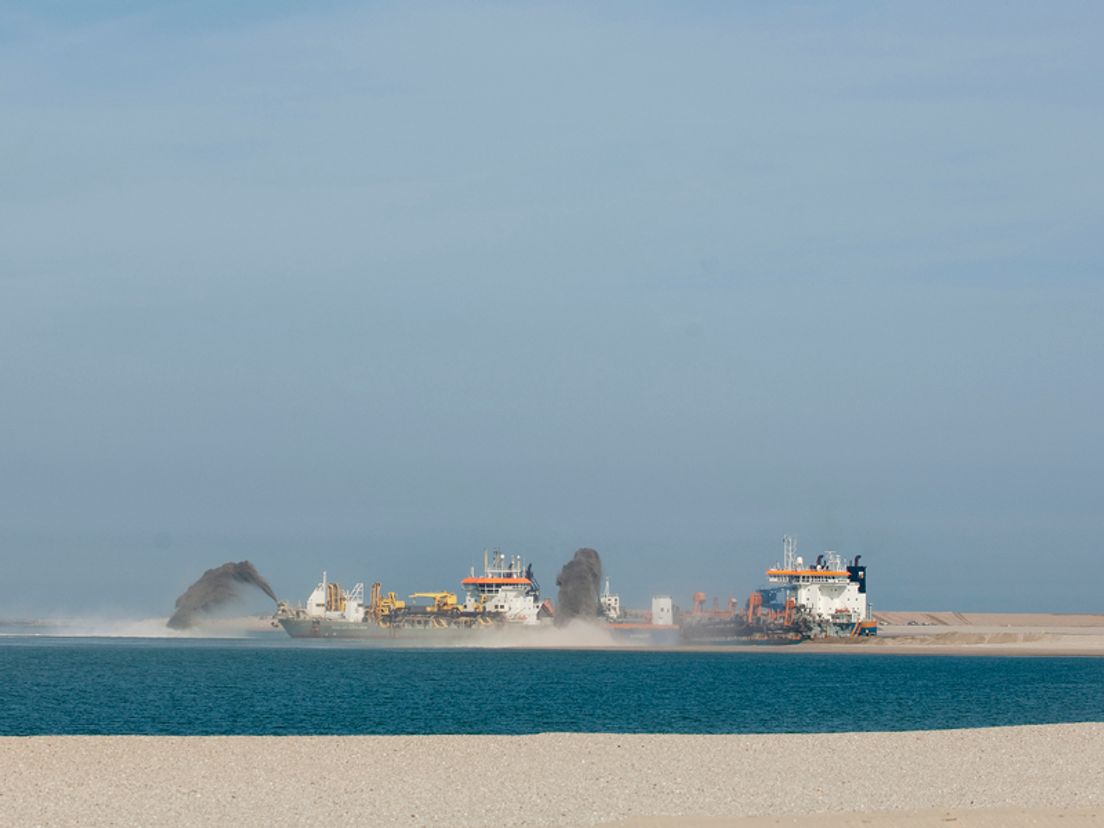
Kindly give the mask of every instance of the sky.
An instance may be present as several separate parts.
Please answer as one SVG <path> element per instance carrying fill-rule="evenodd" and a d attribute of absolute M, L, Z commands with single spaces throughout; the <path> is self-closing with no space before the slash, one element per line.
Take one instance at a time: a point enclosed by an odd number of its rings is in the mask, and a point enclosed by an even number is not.
<path fill-rule="evenodd" d="M 318 3 L 0 2 L 0 615 L 167 615 L 176 596 L 208 566 L 250 558 L 284 597 L 303 600 L 324 569 L 342 583 L 379 580 L 399 593 L 454 588 L 487 547 L 525 555 L 553 598 L 555 573 L 580 545 L 600 550 L 614 589 L 633 607 L 662 592 L 688 606 L 693 590 L 743 600 L 780 556 L 783 533 L 797 536 L 799 552 L 864 556 L 875 609 L 1104 611 L 1094 572 L 1104 552 L 1104 240 L 1104 11 L 1095 3 Z"/>

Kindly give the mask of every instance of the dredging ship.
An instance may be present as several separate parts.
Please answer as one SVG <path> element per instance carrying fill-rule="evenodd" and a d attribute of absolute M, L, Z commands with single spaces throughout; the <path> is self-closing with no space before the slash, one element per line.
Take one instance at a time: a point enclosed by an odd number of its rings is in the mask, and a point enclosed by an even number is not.
<path fill-rule="evenodd" d="M 496 549 L 493 553 L 484 551 L 484 574 L 477 575 L 474 568 L 461 582 L 464 594 L 462 601 L 453 591 L 417 592 L 400 599 L 394 592 L 383 593 L 380 582 L 371 584 L 367 601 L 364 597 L 364 583 L 358 583 L 348 590 L 329 580 L 324 571 L 321 581 L 311 593 L 305 605 L 293 606 L 281 601 L 273 619 L 294 638 L 322 638 L 443 641 L 465 638 L 489 629 L 536 627 L 550 622 L 550 612 L 540 603 L 540 587 L 533 574 L 532 565 L 525 565 L 520 556 L 508 556 Z"/>
<path fill-rule="evenodd" d="M 867 595 L 866 566 L 861 564 L 859 554 L 848 563 L 835 551 L 825 551 L 809 564 L 797 553 L 795 537 L 784 536 L 782 561 L 766 571 L 767 581 L 774 586 L 751 592 L 743 609 L 731 598 L 727 609 L 705 609 L 705 594 L 700 592 L 693 595 L 693 609 L 680 617 L 681 636 L 684 643 L 703 644 L 779 644 L 796 643 L 811 638 L 855 638 L 877 635 L 877 627 Z"/>

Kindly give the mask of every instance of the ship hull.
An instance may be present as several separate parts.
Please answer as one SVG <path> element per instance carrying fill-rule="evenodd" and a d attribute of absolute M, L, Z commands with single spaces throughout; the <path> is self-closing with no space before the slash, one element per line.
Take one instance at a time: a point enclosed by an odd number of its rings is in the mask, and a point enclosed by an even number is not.
<path fill-rule="evenodd" d="M 482 630 L 477 627 L 448 626 L 444 627 L 422 626 L 383 626 L 375 623 L 332 619 L 300 618 L 281 618 L 277 621 L 292 638 L 300 638 L 366 640 L 372 641 L 397 643 L 414 641 L 429 642 L 460 641 L 478 636 Z"/>

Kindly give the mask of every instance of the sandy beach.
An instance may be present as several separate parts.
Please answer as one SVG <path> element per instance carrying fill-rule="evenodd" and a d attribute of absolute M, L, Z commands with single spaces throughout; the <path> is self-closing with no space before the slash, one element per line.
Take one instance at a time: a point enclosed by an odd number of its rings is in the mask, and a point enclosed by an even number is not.
<path fill-rule="evenodd" d="M 1079 656 L 1104 656 L 1104 615 L 1094 614 L 914 612 L 880 612 L 876 614 L 879 624 L 879 635 L 874 639 L 861 642 L 870 651 L 945 654 L 985 654 Z"/>
<path fill-rule="evenodd" d="M 425 824 L 446 821 L 459 825 L 725 824 L 788 825 L 804 814 L 833 814 L 832 824 L 942 824 L 952 817 L 967 825 L 1048 824 L 1023 820 L 1062 818 L 1061 825 L 1098 824 L 1104 810 L 1104 723 L 951 731 L 793 735 L 587 735 L 380 737 L 37 737 L 0 739 L 0 809 L 5 823 L 23 825 L 340 824 L 361 818 L 384 824 Z"/>

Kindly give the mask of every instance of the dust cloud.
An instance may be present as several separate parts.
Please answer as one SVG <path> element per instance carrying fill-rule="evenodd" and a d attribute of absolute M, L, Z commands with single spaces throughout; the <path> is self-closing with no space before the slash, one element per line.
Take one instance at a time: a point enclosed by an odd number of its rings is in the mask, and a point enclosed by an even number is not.
<path fill-rule="evenodd" d="M 574 619 L 587 620 L 597 620 L 601 614 L 600 601 L 600 585 L 602 569 L 600 556 L 596 550 L 589 548 L 581 548 L 576 551 L 574 556 L 561 570 L 556 580 L 559 590 L 556 607 L 555 624 L 562 627 Z"/>
<path fill-rule="evenodd" d="M 176 600 L 174 614 L 166 621 L 169 628 L 180 630 L 191 628 L 207 613 L 240 597 L 240 589 L 244 585 L 257 587 L 277 604 L 279 600 L 268 582 L 249 561 L 228 562 L 216 568 L 209 569 Z"/>

